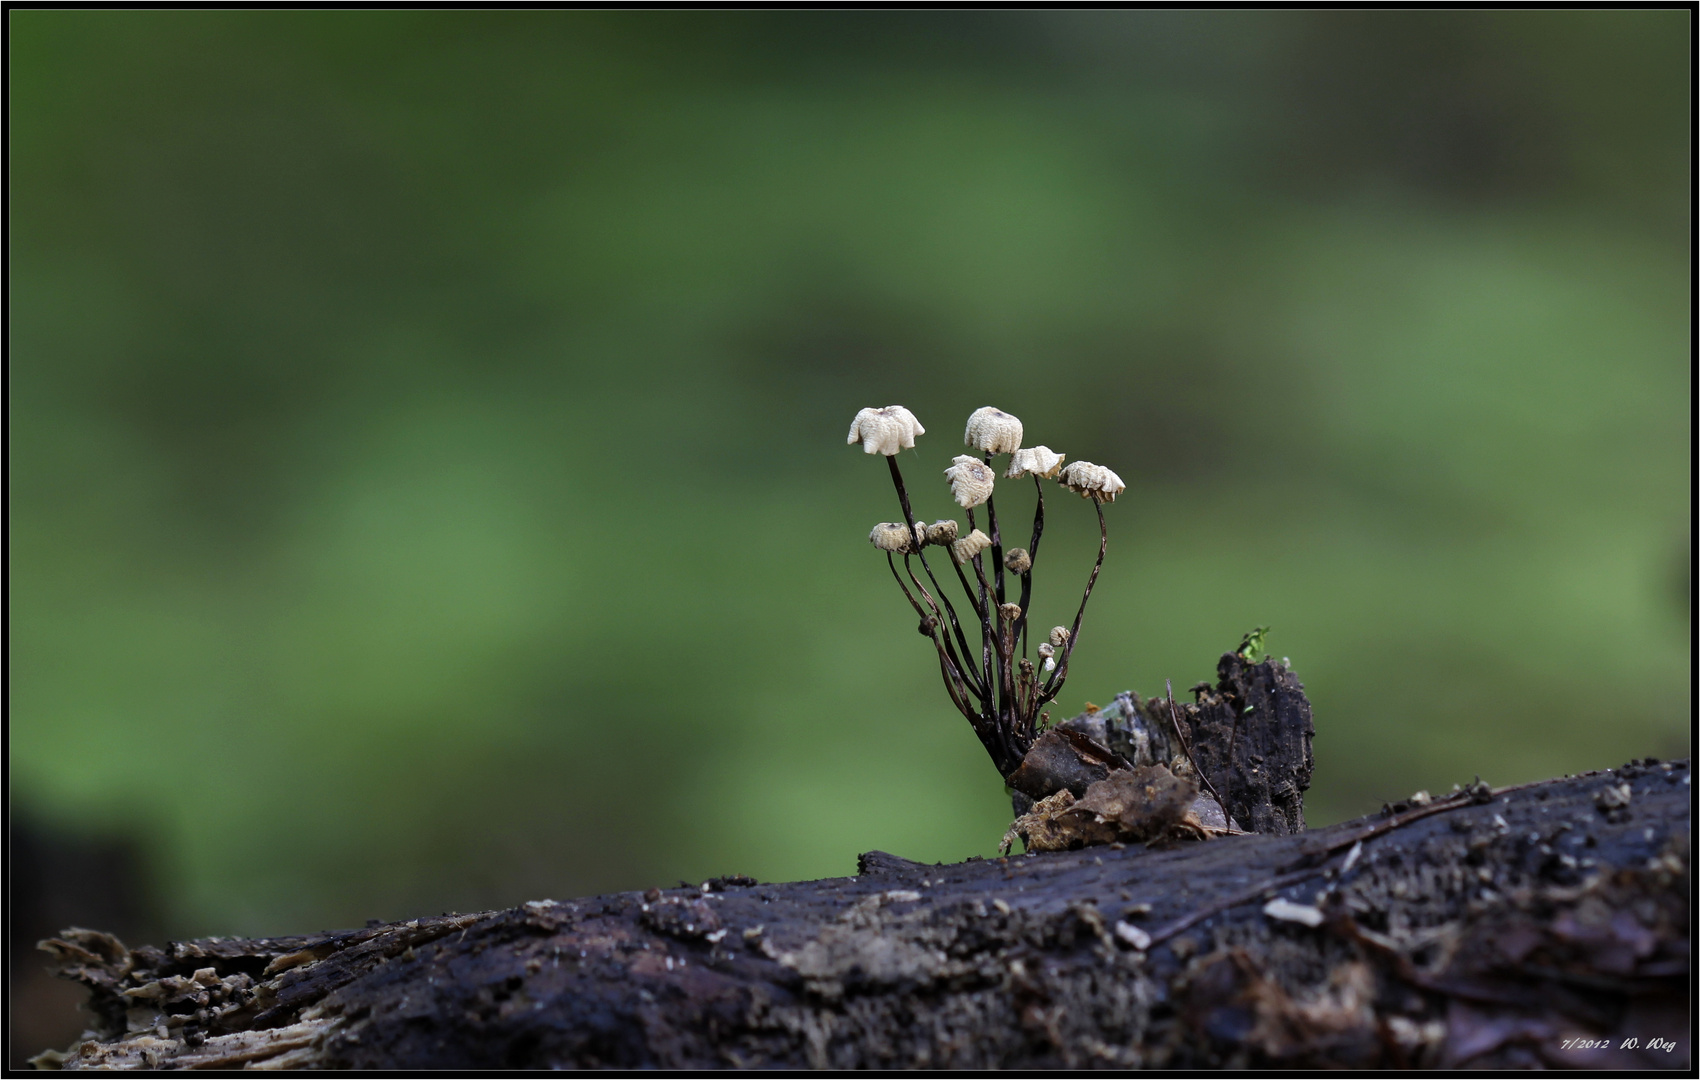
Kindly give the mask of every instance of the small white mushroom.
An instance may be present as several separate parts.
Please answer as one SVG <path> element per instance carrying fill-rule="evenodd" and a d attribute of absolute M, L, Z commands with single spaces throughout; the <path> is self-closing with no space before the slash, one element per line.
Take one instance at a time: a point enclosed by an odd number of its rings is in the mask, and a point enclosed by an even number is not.
<path fill-rule="evenodd" d="M 1044 478 L 1055 478 L 1067 456 L 1055 453 L 1043 445 L 1037 447 L 1018 449 L 1012 454 L 1010 464 L 1005 474 L 1006 478 L 1018 478 L 1030 473 Z"/>
<path fill-rule="evenodd" d="M 857 413 L 849 430 L 847 444 L 861 442 L 865 453 L 895 456 L 905 449 L 914 447 L 916 435 L 924 434 L 925 430 L 913 413 L 903 406 L 894 405 L 881 408 L 864 408 Z"/>
<path fill-rule="evenodd" d="M 1070 632 L 1066 627 L 1056 626 L 1050 630 L 1048 637 L 1048 644 L 1055 649 L 1062 649 L 1069 640 Z"/>
<path fill-rule="evenodd" d="M 1009 550 L 1005 556 L 1005 568 L 1014 574 L 1023 574 L 1031 569 L 1032 561 L 1029 552 L 1025 549 L 1017 547 Z"/>
<path fill-rule="evenodd" d="M 987 501 L 992 496 L 994 485 L 994 472 L 983 462 L 969 455 L 958 455 L 953 460 L 952 466 L 943 471 L 950 484 L 955 499 L 964 509 L 970 509 Z"/>
<path fill-rule="evenodd" d="M 1012 623 L 1019 618 L 1022 612 L 1019 604 L 1015 603 L 1005 603 L 998 606 L 999 618 L 1004 622 Z"/>
<path fill-rule="evenodd" d="M 955 520 L 940 520 L 927 527 L 926 534 L 926 544 L 940 546 L 947 546 L 956 540 L 960 528 Z"/>
<path fill-rule="evenodd" d="M 980 530 L 974 529 L 966 536 L 955 541 L 950 545 L 953 558 L 959 564 L 966 564 L 982 551 L 991 545 L 991 539 Z"/>
<path fill-rule="evenodd" d="M 969 418 L 965 432 L 965 443 L 977 449 L 992 453 L 1012 453 L 1020 448 L 1023 431 L 1021 422 L 1017 417 L 990 406 L 975 410 Z"/>
<path fill-rule="evenodd" d="M 1058 478 L 1064 486 L 1085 498 L 1091 498 L 1098 502 L 1113 502 L 1116 496 L 1126 488 L 1120 477 L 1106 467 L 1083 461 L 1076 461 L 1063 467 Z"/>
<path fill-rule="evenodd" d="M 911 549 L 912 538 L 910 532 L 902 523 L 892 522 L 881 522 L 869 534 L 869 540 L 877 548 L 884 551 L 903 554 Z"/>

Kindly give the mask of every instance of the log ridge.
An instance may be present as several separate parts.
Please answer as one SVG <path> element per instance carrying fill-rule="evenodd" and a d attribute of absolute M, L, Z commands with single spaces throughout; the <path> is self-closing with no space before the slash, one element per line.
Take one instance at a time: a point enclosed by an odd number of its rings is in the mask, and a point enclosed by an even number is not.
<path fill-rule="evenodd" d="M 767 886 L 736 875 L 684 888 L 602 896 L 288 938 L 196 941 L 129 949 L 104 933 L 76 929 L 45 943 L 63 974 L 89 986 L 96 1028 L 77 1046 L 36 1059 L 45 1068 L 293 1067 L 423 1069 L 610 1067 L 1057 1068 L 1106 1067 L 1689 1067 L 1690 763 L 1650 762 L 1499 791 L 1478 785 L 1423 805 L 1395 804 L 1380 815 L 1290 835 L 1245 835 L 1160 849 L 1132 845 L 929 866 L 868 852 L 853 877 Z"/>

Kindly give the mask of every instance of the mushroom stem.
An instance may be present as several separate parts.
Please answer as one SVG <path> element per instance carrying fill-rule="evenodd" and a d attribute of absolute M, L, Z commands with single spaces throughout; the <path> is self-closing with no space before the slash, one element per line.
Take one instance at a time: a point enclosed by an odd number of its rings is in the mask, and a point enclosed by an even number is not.
<path fill-rule="evenodd" d="M 904 556 L 905 570 L 916 589 L 926 601 L 936 615 L 940 612 L 938 603 L 914 575 L 908 554 Z M 949 633 L 941 633 L 944 648 L 949 651 L 952 663 L 967 673 L 964 659 L 956 657 Z M 988 696 L 986 688 L 980 685 L 977 679 L 965 679 L 976 696 L 984 703 Z M 968 654 L 964 643 L 963 658 Z M 954 625 L 954 613 L 950 614 Z"/>
<path fill-rule="evenodd" d="M 966 657 L 970 655 L 970 649 L 966 637 L 954 608 L 948 599 L 945 589 L 937 580 L 923 552 L 918 552 L 917 556 L 938 594 L 939 600 L 943 605 L 948 617 L 963 659 L 962 662 L 966 668 Z M 954 566 L 954 559 L 947 554 Z M 966 582 L 963 578 L 965 591 L 967 590 Z"/>
<path fill-rule="evenodd" d="M 988 687 L 992 682 L 992 671 L 991 658 L 992 654 L 994 607 L 989 598 L 990 590 L 984 571 L 981 554 L 975 554 L 971 559 L 979 585 L 976 602 L 975 606 L 981 620 L 982 638 L 982 662 L 983 676 Z M 966 509 L 970 532 L 977 529 L 975 514 L 972 508 Z"/>
<path fill-rule="evenodd" d="M 1023 740 L 1020 728 L 1019 689 L 1013 664 L 1016 620 L 1010 620 L 1006 625 L 1000 617 L 998 644 L 999 679 L 1001 698 L 999 711 L 1000 725 L 1012 747 Z"/>
<path fill-rule="evenodd" d="M 994 497 L 988 494 L 986 502 L 993 558 L 996 602 L 1000 605 L 1005 602 L 1005 589 L 1003 555 L 998 520 L 995 510 Z M 984 452 L 983 459 L 989 471 L 991 468 L 992 452 Z"/>
<path fill-rule="evenodd" d="M 1028 645 L 1028 613 L 1030 609 L 1030 601 L 1033 566 L 1042 534 L 1044 522 L 1044 509 L 1043 486 L 1037 474 L 1031 474 L 1035 485 L 1037 498 L 1031 541 L 1028 548 L 1030 563 L 1028 570 L 1022 573 L 1022 587 L 1019 603 L 1022 609 L 1022 615 L 1019 621 L 1023 657 L 1027 657 Z"/>
<path fill-rule="evenodd" d="M 932 563 L 928 563 L 926 551 L 916 551 L 916 558 L 921 561 L 921 570 L 927 571 L 927 578 L 938 591 L 938 602 L 945 605 L 945 613 L 950 615 L 950 625 L 965 658 L 969 653 L 967 646 L 967 634 L 962 633 L 962 621 L 955 616 L 955 607 L 951 604 L 949 595 L 945 595 L 945 587 L 938 582 L 938 578 L 933 571 Z M 949 551 L 945 551 L 945 558 L 949 558 L 951 566 L 955 565 L 955 559 L 950 557 Z M 967 583 L 961 586 L 967 589 Z"/>
<path fill-rule="evenodd" d="M 1107 532 L 1101 503 L 1094 498 L 1093 502 L 1099 519 L 1101 536 L 1100 550 L 1084 591 L 1082 600 L 1067 641 L 1064 646 L 1056 668 L 1047 682 L 1040 700 L 1041 705 L 1053 699 L 1066 678 L 1067 668 L 1072 650 L 1077 642 L 1083 614 L 1103 561 L 1107 545 Z"/>
<path fill-rule="evenodd" d="M 935 624 L 929 636 L 940 656 L 941 668 L 952 701 L 973 723 L 978 715 L 968 706 L 957 690 L 955 683 L 961 683 L 960 673 L 954 670 L 955 666 L 946 655 L 945 646 L 940 643 L 935 616 Z M 894 578 L 916 612 L 923 620 L 929 617 L 929 613 L 917 602 L 895 569 L 895 563 L 890 552 L 887 552 L 888 565 Z"/>
<path fill-rule="evenodd" d="M 886 552 L 888 560 L 888 565 L 895 580 L 916 613 L 921 618 L 926 618 L 930 614 L 921 605 L 910 592 L 895 568 L 895 562 L 890 551 Z"/>
<path fill-rule="evenodd" d="M 911 510 L 910 502 L 895 455 L 886 457 L 893 482 L 901 504 L 904 525 L 912 531 L 914 527 L 915 518 Z"/>

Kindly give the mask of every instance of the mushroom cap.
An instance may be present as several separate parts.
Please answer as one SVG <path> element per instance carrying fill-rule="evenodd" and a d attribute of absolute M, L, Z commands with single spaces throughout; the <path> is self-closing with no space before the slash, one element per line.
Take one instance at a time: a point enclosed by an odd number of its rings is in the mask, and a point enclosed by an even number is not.
<path fill-rule="evenodd" d="M 1121 478 L 1106 467 L 1083 461 L 1076 461 L 1063 467 L 1058 478 L 1059 483 L 1084 497 L 1093 499 L 1098 502 L 1112 502 L 1118 494 L 1125 490 L 1125 485 Z"/>
<path fill-rule="evenodd" d="M 958 564 L 965 564 L 991 545 L 991 539 L 980 530 L 974 529 L 966 536 L 951 543 L 951 552 L 954 559 Z"/>
<path fill-rule="evenodd" d="M 1016 417 L 991 406 L 986 406 L 974 411 L 969 418 L 965 432 L 965 443 L 980 450 L 992 453 L 1012 453 L 1020 447 L 1023 431 L 1021 421 Z"/>
<path fill-rule="evenodd" d="M 1005 474 L 1006 478 L 1017 478 L 1030 473 L 1045 478 L 1055 478 L 1067 455 L 1057 453 L 1042 445 L 1037 447 L 1018 449 L 1012 454 L 1010 464 Z"/>
<path fill-rule="evenodd" d="M 895 522 L 883 522 L 876 525 L 867 538 L 877 548 L 884 551 L 896 553 L 910 552 L 913 539 L 912 532 L 901 523 Z"/>
<path fill-rule="evenodd" d="M 953 460 L 953 465 L 943 471 L 951 486 L 954 498 L 964 509 L 970 509 L 987 501 L 993 493 L 995 478 L 993 470 L 983 462 L 969 455 L 958 455 Z"/>
<path fill-rule="evenodd" d="M 1005 553 L 1005 568 L 1016 574 L 1023 574 L 1031 569 L 1032 561 L 1029 552 L 1023 548 L 1015 547 Z"/>
<path fill-rule="evenodd" d="M 924 434 L 925 430 L 912 412 L 899 404 L 880 408 L 864 408 L 857 413 L 849 430 L 847 444 L 861 442 L 865 453 L 895 456 L 903 450 L 914 447 L 916 435 Z"/>
<path fill-rule="evenodd" d="M 932 545 L 947 546 L 958 538 L 959 526 L 955 520 L 938 520 L 926 529 L 926 543 Z"/>
<path fill-rule="evenodd" d="M 1070 636 L 1070 632 L 1067 628 L 1060 626 L 1056 626 L 1051 629 L 1048 638 L 1048 643 L 1053 649 L 1062 648 L 1067 642 Z"/>

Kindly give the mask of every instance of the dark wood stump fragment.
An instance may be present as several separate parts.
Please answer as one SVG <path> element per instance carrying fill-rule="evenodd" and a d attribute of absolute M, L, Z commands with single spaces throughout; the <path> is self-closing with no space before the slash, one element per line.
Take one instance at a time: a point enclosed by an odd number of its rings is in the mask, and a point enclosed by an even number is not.
<path fill-rule="evenodd" d="M 1227 804 L 1231 815 L 1242 828 L 1256 833 L 1288 835 L 1304 831 L 1303 794 L 1309 787 L 1314 766 L 1312 747 L 1314 732 L 1310 705 L 1293 670 L 1270 659 L 1252 665 L 1235 652 L 1221 656 L 1215 688 L 1197 687 L 1197 703 L 1179 708 L 1194 761 Z M 1156 700 L 1147 707 L 1161 713 L 1165 703 Z"/>

